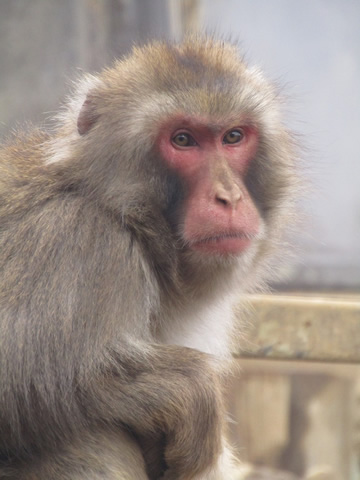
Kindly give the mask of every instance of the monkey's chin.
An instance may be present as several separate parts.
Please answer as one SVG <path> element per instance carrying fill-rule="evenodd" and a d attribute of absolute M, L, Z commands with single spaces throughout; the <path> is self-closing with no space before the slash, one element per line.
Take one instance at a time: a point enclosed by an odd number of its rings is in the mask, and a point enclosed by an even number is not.
<path fill-rule="evenodd" d="M 254 240 L 243 235 L 235 236 L 237 235 L 219 235 L 195 242 L 191 244 L 191 249 L 198 252 L 206 254 L 217 255 L 239 255 L 249 248 Z"/>

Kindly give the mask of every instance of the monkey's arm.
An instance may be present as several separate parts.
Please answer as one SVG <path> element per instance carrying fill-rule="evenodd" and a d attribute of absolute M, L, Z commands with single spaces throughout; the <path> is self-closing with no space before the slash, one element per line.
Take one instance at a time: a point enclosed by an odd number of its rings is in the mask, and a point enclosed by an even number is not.
<path fill-rule="evenodd" d="M 127 426 L 145 443 L 165 442 L 164 461 L 171 471 L 166 478 L 187 478 L 215 465 L 224 447 L 222 439 L 224 415 L 219 379 L 206 356 L 194 350 L 173 346 L 152 345 L 145 346 L 146 354 L 139 350 L 136 354 L 137 358 L 129 360 L 126 351 L 122 350 L 119 362 L 113 362 L 107 367 L 113 368 L 113 374 L 100 375 L 92 380 L 91 384 L 84 385 L 82 402 L 91 416 L 104 421 L 120 421 Z"/>
<path fill-rule="evenodd" d="M 1 324 L 2 379 L 3 393 L 0 417 L 1 429 L 12 432 L 11 438 L 6 440 L 8 448 L 19 449 L 34 442 L 41 448 L 67 441 L 85 429 L 108 423 L 110 429 L 116 422 L 129 427 L 138 437 L 147 438 L 165 436 L 165 460 L 169 468 L 168 478 L 188 478 L 215 463 L 222 449 L 223 410 L 219 379 L 209 357 L 191 349 L 154 344 L 150 334 L 150 314 L 157 300 L 157 290 L 154 280 L 146 269 L 146 263 L 137 244 L 128 232 L 123 231 L 117 219 L 76 198 L 54 199 L 41 208 L 34 208 L 17 220 L 1 237 L 3 272 L 1 291 Z"/>

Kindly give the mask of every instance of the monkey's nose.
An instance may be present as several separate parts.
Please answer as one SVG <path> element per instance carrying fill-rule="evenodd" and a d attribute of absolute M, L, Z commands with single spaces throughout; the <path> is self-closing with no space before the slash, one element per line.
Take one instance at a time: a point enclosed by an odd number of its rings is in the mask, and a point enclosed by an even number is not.
<path fill-rule="evenodd" d="M 234 188 L 228 189 L 222 188 L 218 188 L 215 195 L 215 199 L 217 203 L 222 205 L 226 207 L 236 208 L 242 196 L 241 191 L 237 186 L 232 187 Z"/>

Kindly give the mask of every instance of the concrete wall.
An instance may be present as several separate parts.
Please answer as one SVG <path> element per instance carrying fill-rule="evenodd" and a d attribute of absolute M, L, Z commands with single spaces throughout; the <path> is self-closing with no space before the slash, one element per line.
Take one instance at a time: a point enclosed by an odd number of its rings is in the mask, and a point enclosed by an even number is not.
<path fill-rule="evenodd" d="M 0 135 L 5 135 L 11 128 L 29 121 L 40 122 L 45 121 L 56 112 L 61 101 L 71 88 L 71 81 L 78 76 L 81 71 L 96 71 L 130 49 L 133 42 L 141 42 L 154 36 L 166 35 L 168 31 L 166 0 L 83 0 L 1 0 L 0 5 Z"/>

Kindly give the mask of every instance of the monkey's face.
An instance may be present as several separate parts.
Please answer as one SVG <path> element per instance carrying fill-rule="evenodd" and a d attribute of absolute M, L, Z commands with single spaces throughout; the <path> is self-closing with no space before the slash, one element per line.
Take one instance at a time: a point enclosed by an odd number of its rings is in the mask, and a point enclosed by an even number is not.
<path fill-rule="evenodd" d="M 77 148 L 72 171 L 93 192 L 101 192 L 107 204 L 123 218 L 136 218 L 138 223 L 146 226 L 149 217 L 159 219 L 155 229 L 169 232 L 168 242 L 178 251 L 181 246 L 186 254 L 183 258 L 214 264 L 228 263 L 240 255 L 243 264 L 257 263 L 276 247 L 292 208 L 294 173 L 294 153 L 291 137 L 282 124 L 276 89 L 266 82 L 258 69 L 248 69 L 239 57 L 236 47 L 211 40 L 200 41 L 191 39 L 183 44 L 169 47 L 160 43 L 155 43 L 143 49 L 103 73 L 86 93 L 80 112 L 74 107 L 75 118 L 71 117 L 68 128 L 71 132 L 76 121 L 78 128 L 73 140 Z M 55 154 L 56 163 L 59 158 L 58 148 Z"/>
<path fill-rule="evenodd" d="M 255 127 L 245 123 L 223 125 L 208 118 L 181 116 L 176 116 L 162 128 L 157 143 L 162 159 L 170 170 L 178 176 L 183 187 L 184 197 L 180 221 L 181 229 L 180 233 L 187 249 L 207 255 L 237 255 L 247 250 L 261 234 L 262 222 L 258 211 L 246 187 L 245 179 L 249 168 L 256 154 L 258 142 L 258 133 Z"/>

